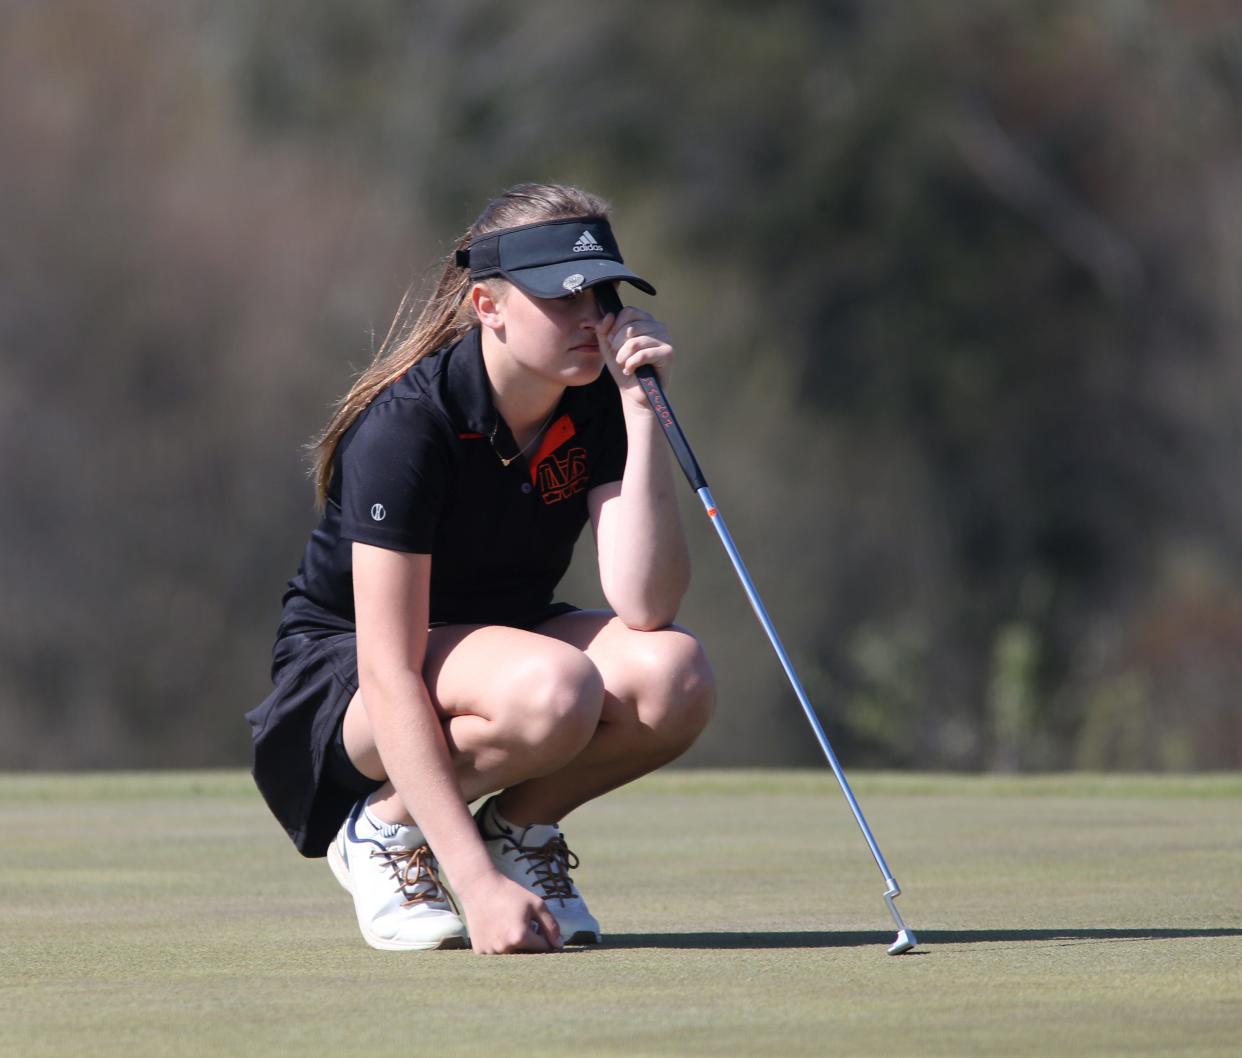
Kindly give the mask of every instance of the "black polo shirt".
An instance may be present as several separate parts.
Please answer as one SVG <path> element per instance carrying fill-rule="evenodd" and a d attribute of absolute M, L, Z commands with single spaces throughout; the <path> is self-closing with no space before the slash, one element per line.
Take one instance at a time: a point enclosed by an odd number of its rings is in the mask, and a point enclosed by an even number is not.
<path fill-rule="evenodd" d="M 352 629 L 354 617 L 351 547 L 353 540 L 398 551 L 431 554 L 430 616 L 433 623 L 527 624 L 550 605 L 555 588 L 569 566 L 575 541 L 588 519 L 587 490 L 622 477 L 626 458 L 626 434 L 617 387 L 606 369 L 589 385 L 567 388 L 536 450 L 505 467 L 498 456 L 511 457 L 519 447 L 493 405 L 477 327 L 455 344 L 422 359 L 374 400 L 345 433 L 337 447 L 324 515 L 309 539 L 296 577 L 288 584 L 282 633 L 314 623 L 337 630 Z"/>

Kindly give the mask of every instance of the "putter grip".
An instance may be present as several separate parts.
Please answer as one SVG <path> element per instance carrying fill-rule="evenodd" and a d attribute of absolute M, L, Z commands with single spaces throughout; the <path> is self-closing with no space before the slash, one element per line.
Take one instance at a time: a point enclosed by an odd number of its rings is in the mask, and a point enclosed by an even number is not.
<path fill-rule="evenodd" d="M 664 429 L 665 435 L 681 468 L 694 492 L 707 487 L 707 483 L 685 436 L 668 401 L 654 368 L 649 365 L 643 365 L 637 369 L 636 376 L 648 401 Z M 594 287 L 598 304 L 604 313 L 619 313 L 623 307 L 617 292 L 610 283 L 601 283 Z"/>

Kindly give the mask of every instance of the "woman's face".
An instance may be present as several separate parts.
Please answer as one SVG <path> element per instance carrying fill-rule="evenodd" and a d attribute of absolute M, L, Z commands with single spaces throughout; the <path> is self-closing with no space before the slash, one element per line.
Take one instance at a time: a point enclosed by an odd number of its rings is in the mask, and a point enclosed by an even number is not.
<path fill-rule="evenodd" d="M 602 317 L 593 293 L 589 290 L 569 297 L 554 299 L 533 298 L 509 283 L 497 284 L 495 305 L 500 324 L 492 328 L 516 364 L 527 371 L 558 384 L 570 386 L 588 384 L 596 379 L 604 366 L 595 327 Z"/>

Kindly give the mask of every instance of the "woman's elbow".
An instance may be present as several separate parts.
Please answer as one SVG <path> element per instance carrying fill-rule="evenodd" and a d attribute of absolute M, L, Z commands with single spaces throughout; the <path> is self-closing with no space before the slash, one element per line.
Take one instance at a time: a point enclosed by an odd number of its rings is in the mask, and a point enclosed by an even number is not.
<path fill-rule="evenodd" d="M 601 577 L 601 586 L 609 605 L 627 627 L 639 631 L 652 631 L 666 627 L 675 621 L 681 604 L 689 589 L 690 577 L 688 562 L 663 571 L 663 575 L 626 578 Z"/>
<path fill-rule="evenodd" d="M 618 618 L 629 628 L 636 631 L 655 631 L 671 625 L 676 619 L 684 591 L 679 591 L 658 599 L 608 599 Z"/>
<path fill-rule="evenodd" d="M 647 613 L 628 613 L 621 611 L 617 611 L 617 616 L 630 630 L 644 632 L 656 631 L 667 627 L 672 624 L 676 616 L 675 611 L 666 614 L 654 611 Z"/>

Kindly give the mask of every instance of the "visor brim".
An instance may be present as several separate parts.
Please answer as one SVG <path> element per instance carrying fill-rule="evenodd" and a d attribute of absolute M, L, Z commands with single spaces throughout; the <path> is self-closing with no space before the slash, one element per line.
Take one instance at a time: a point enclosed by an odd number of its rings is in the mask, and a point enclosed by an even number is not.
<path fill-rule="evenodd" d="M 542 299 L 557 299 L 571 296 L 602 282 L 622 280 L 630 283 L 645 293 L 655 296 L 656 290 L 653 285 L 635 274 L 623 264 L 603 258 L 587 258 L 522 269 L 501 270 L 500 274 L 530 296 Z"/>

